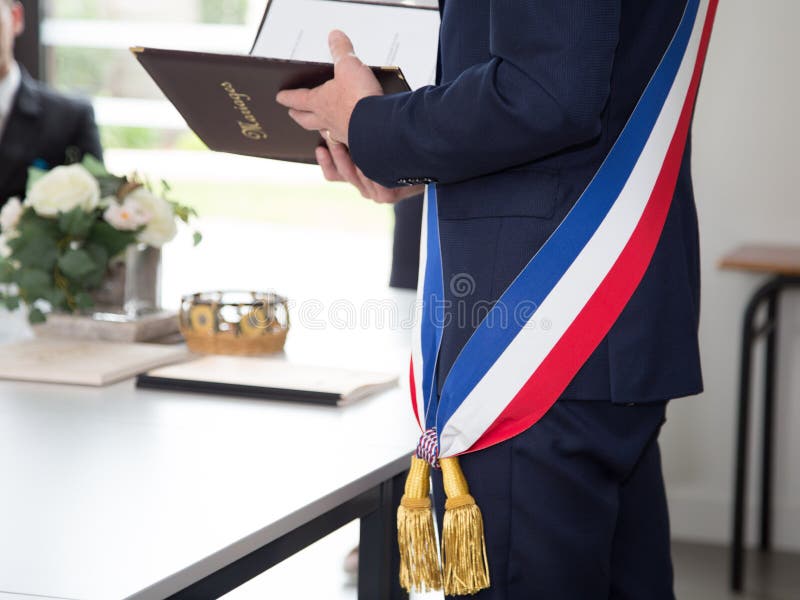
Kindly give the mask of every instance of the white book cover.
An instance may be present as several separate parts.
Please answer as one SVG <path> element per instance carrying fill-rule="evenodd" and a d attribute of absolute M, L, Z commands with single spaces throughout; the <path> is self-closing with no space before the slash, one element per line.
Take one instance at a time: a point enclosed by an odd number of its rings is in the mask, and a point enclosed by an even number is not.
<path fill-rule="evenodd" d="M 0 379 L 95 386 L 102 386 L 126 379 L 153 368 L 188 359 L 191 355 L 184 346 L 166 346 L 151 344 L 86 341 L 58 338 L 36 338 L 0 345 Z"/>

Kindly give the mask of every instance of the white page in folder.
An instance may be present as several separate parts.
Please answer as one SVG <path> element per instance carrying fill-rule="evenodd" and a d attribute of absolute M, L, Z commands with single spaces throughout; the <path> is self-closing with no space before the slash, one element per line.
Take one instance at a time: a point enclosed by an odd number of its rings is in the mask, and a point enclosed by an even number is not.
<path fill-rule="evenodd" d="M 327 41 L 331 29 L 341 29 L 353 40 L 355 52 L 364 63 L 374 66 L 400 66 L 412 90 L 435 82 L 436 61 L 438 45 L 439 11 L 416 7 L 360 3 L 340 0 L 271 0 L 265 21 L 252 50 L 253 55 L 274 58 L 321 62 L 332 62 Z"/>

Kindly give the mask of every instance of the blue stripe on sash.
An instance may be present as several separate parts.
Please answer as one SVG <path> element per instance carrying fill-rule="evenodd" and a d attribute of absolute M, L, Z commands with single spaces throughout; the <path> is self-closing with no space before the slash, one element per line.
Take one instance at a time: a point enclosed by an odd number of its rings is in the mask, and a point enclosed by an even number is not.
<path fill-rule="evenodd" d="M 441 340 L 443 327 L 444 294 L 436 192 L 435 186 L 428 186 L 427 216 L 426 216 L 428 229 L 426 266 L 423 291 L 423 305 L 421 313 L 421 344 L 423 372 L 416 375 L 422 377 L 422 391 L 424 397 L 416 400 L 423 403 L 425 410 L 426 429 L 434 426 L 435 410 L 427 410 L 438 392 L 433 389 L 435 383 L 436 361 Z"/>
<path fill-rule="evenodd" d="M 514 309 L 524 303 L 539 306 L 551 291 L 596 231 L 619 196 L 651 134 L 673 84 L 689 43 L 699 7 L 699 0 L 688 0 L 684 16 L 666 53 L 629 120 L 597 174 L 566 218 L 505 292 L 467 342 L 452 367 L 444 384 L 436 418 L 436 427 L 440 432 L 458 407 L 525 325 L 520 318 L 514 318 Z M 437 274 L 441 279 L 441 254 L 432 261 L 430 244 L 427 265 L 437 264 Z M 429 222 L 429 232 L 438 230 L 438 222 Z M 433 363 L 425 362 L 427 372 Z M 436 251 L 440 250 L 436 233 Z M 423 323 L 429 319 L 423 313 Z M 508 311 L 504 319 L 502 311 Z"/>

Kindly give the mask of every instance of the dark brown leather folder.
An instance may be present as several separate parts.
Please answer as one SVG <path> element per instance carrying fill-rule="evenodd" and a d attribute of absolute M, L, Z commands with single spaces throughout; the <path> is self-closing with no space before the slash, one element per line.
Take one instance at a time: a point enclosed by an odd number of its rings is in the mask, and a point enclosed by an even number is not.
<path fill-rule="evenodd" d="M 274 101 L 279 90 L 316 87 L 333 77 L 333 64 L 265 58 L 249 55 L 230 55 L 149 48 L 132 48 L 133 53 L 167 97 L 182 115 L 190 127 L 210 149 L 230 153 L 305 163 L 315 163 L 315 148 L 324 143 L 319 133 L 304 130 L 288 116 L 288 110 Z M 408 91 L 409 87 L 400 69 L 395 67 L 372 67 L 386 94 Z"/>

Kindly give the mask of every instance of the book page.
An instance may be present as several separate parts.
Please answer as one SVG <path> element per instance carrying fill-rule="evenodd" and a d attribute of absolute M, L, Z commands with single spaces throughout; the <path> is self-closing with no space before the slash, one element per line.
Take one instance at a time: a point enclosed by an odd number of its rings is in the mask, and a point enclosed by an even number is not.
<path fill-rule="evenodd" d="M 271 0 L 265 21 L 252 50 L 251 54 L 263 57 L 321 62 L 332 62 L 327 41 L 330 30 L 337 29 L 344 31 L 353 41 L 355 52 L 362 61 L 371 66 L 399 66 L 412 89 L 433 84 L 435 79 L 439 24 L 439 11 L 414 7 L 359 3 L 337 0 Z"/>
<path fill-rule="evenodd" d="M 398 378 L 396 374 L 370 372 L 322 366 L 295 364 L 280 358 L 231 356 L 205 356 L 200 358 L 180 364 L 159 368 L 148 372 L 148 376 L 179 380 L 197 381 L 275 389 L 336 394 L 345 397 L 357 393 L 364 388 L 379 387 L 395 384 Z"/>

